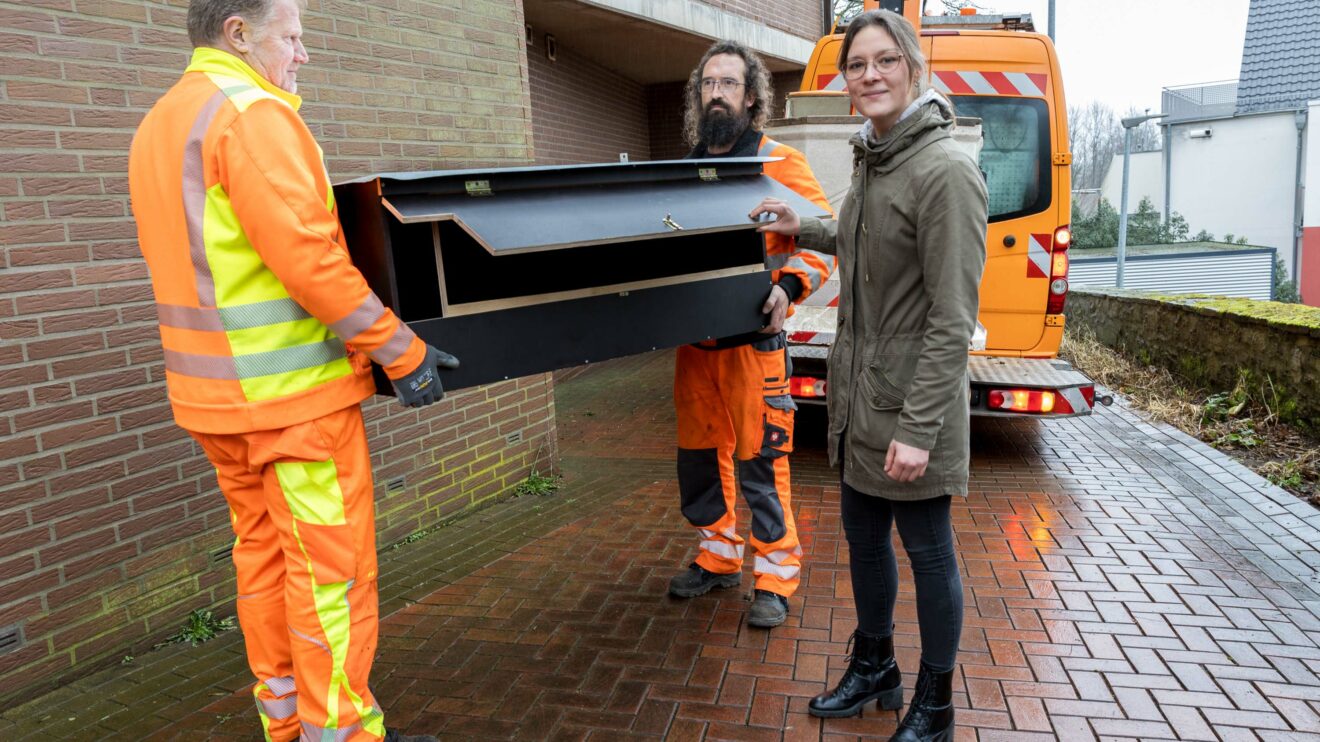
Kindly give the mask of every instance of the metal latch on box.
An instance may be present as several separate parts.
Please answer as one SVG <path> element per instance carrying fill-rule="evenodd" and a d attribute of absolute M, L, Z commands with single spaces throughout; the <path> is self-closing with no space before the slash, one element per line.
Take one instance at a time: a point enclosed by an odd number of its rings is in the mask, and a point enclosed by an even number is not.
<path fill-rule="evenodd" d="M 683 229 L 682 226 L 672 219 L 672 214 L 667 213 L 661 222 L 675 232 Z"/>
<path fill-rule="evenodd" d="M 474 197 L 483 196 L 492 196 L 492 191 L 488 180 L 470 180 L 465 182 L 465 189 L 467 194 Z"/>

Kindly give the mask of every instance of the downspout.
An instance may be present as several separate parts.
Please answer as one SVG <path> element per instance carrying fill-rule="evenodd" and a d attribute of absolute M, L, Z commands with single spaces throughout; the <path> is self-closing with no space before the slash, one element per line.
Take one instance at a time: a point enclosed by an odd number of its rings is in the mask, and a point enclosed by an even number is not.
<path fill-rule="evenodd" d="M 1305 137 L 1308 121 L 1308 109 L 1302 108 L 1295 112 L 1295 123 L 1297 130 L 1294 212 L 1293 219 L 1294 235 L 1291 270 L 1293 282 L 1300 291 L 1299 263 L 1300 257 L 1300 247 L 1304 231 L 1303 226 L 1304 194 L 1305 187 L 1304 178 L 1304 147 Z"/>
<path fill-rule="evenodd" d="M 1171 218 L 1171 184 L 1172 138 L 1172 123 L 1162 123 L 1164 151 L 1163 155 L 1164 163 L 1164 199 L 1163 218 L 1166 224 Z"/>

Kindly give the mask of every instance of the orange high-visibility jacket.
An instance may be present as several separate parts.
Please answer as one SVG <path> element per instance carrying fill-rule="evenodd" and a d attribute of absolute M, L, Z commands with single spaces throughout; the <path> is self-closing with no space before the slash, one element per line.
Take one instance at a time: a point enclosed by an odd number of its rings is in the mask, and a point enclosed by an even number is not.
<path fill-rule="evenodd" d="M 794 239 L 769 232 L 766 236 L 767 265 L 773 269 L 772 280 L 777 283 L 785 273 L 797 276 L 803 291 L 793 301 L 799 304 L 827 280 L 836 266 L 835 256 L 798 247 Z M 762 134 L 756 156 L 784 158 L 778 161 L 766 163 L 763 170 L 765 174 L 828 211 L 832 211 L 825 195 L 802 153 L 794 148 L 777 142 Z"/>
<path fill-rule="evenodd" d="M 160 325 L 168 390 L 176 421 L 182 428 L 203 433 L 229 434 L 279 428 L 305 422 L 357 403 L 373 394 L 369 358 L 381 363 L 390 379 L 405 376 L 422 362 L 426 347 L 371 291 L 347 252 L 321 150 L 297 112 L 302 100 L 273 86 L 239 58 L 214 48 L 197 48 L 184 75 L 147 113 L 132 142 L 129 164 L 130 195 L 142 252 L 150 270 Z"/>

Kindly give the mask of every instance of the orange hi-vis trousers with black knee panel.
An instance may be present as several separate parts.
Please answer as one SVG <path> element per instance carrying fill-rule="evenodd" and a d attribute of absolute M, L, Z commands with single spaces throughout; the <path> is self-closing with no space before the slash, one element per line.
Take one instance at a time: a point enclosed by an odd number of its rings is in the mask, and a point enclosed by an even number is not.
<path fill-rule="evenodd" d="M 740 487 L 751 512 L 751 541 L 754 551 L 755 587 L 789 597 L 798 587 L 802 551 L 798 541 L 791 503 L 788 455 L 792 449 L 794 403 L 789 395 L 789 364 L 782 332 L 752 344 L 720 349 L 683 346 L 677 350 L 674 394 L 678 429 L 678 474 L 683 515 L 700 533 L 700 552 L 695 562 L 708 571 L 727 575 L 742 570 L 744 542 L 736 530 L 736 494 Z"/>
<path fill-rule="evenodd" d="M 257 679 L 254 693 L 267 740 L 378 740 L 384 737 L 383 713 L 366 685 L 377 645 L 377 572 L 371 467 L 360 407 L 355 404 L 319 418 L 282 429 L 234 434 L 192 433 L 215 466 L 237 538 L 233 550 L 238 582 L 238 613 L 250 667 Z"/>

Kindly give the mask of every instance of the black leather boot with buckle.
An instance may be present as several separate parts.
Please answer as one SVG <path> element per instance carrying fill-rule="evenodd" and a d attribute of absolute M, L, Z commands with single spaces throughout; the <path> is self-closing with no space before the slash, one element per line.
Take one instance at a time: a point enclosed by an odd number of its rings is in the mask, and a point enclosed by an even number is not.
<path fill-rule="evenodd" d="M 878 637 L 856 630 L 849 641 L 853 650 L 849 658 L 849 664 L 839 684 L 833 689 L 812 699 L 808 706 L 809 713 L 815 717 L 835 718 L 859 715 L 867 702 L 878 699 L 880 709 L 895 710 L 902 707 L 902 687 L 901 674 L 894 658 L 892 637 Z"/>
<path fill-rule="evenodd" d="M 946 672 L 935 672 L 922 662 L 911 704 L 898 729 L 888 742 L 950 742 L 954 737 L 954 709 L 952 703 L 952 683 L 953 669 Z"/>

